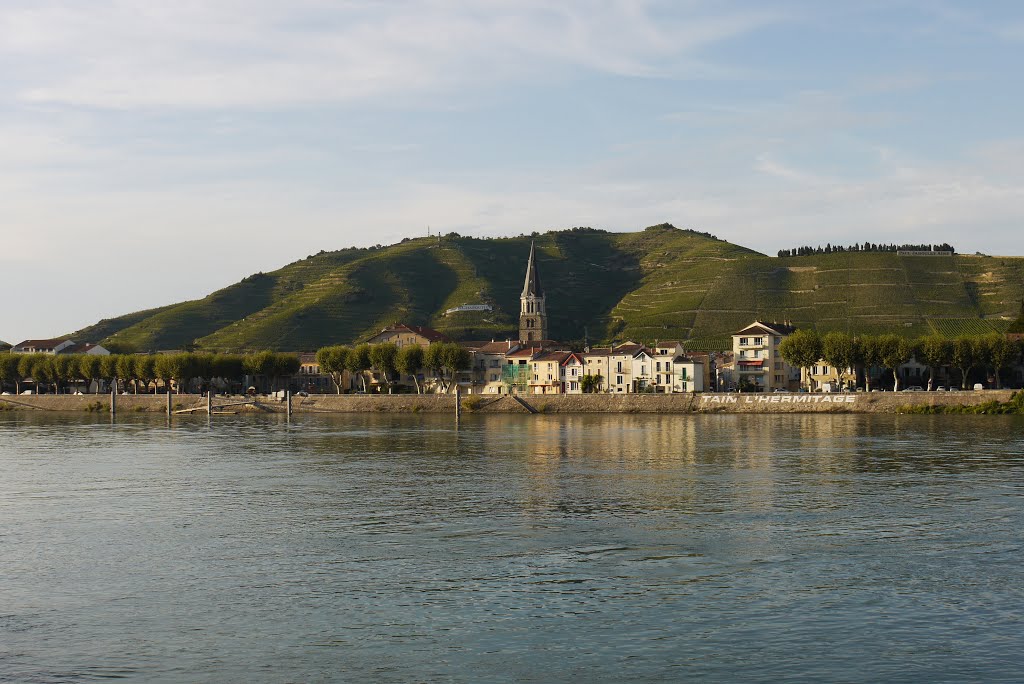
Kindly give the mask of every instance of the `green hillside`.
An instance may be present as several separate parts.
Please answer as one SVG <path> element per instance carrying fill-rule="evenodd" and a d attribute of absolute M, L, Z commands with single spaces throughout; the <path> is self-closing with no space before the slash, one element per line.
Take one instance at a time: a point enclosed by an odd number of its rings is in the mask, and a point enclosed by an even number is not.
<path fill-rule="evenodd" d="M 941 257 L 901 257 L 893 253 L 848 252 L 784 258 L 771 257 L 695 232 L 661 224 L 636 233 L 609 233 L 584 228 L 536 235 L 539 271 L 547 297 L 551 336 L 560 339 L 602 341 L 627 339 L 693 339 L 694 347 L 712 349 L 723 345 L 725 336 L 753 320 L 792 320 L 796 325 L 856 332 L 894 331 L 912 335 L 935 332 L 948 336 L 1005 329 L 1017 316 L 1024 293 L 1024 259 L 971 256 Z M 519 296 L 531 237 L 479 239 L 452 235 L 441 238 L 420 238 L 387 247 L 324 252 L 266 274 L 256 274 L 201 299 L 108 320 L 74 334 L 81 339 L 97 339 L 143 349 L 196 348 L 222 350 L 260 349 L 311 350 L 327 344 L 360 340 L 396 321 L 429 325 L 460 339 L 481 339 L 516 334 Z M 446 309 L 465 304 L 491 304 L 493 311 L 444 314 Z"/>

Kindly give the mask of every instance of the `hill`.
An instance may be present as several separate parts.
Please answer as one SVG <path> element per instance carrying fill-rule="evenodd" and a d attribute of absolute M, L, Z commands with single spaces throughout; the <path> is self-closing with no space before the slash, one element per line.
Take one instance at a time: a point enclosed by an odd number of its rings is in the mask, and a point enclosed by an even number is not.
<path fill-rule="evenodd" d="M 269 273 L 258 273 L 201 299 L 106 320 L 72 335 L 140 349 L 198 348 L 216 350 L 272 349 L 311 350 L 327 344 L 361 340 L 396 320 L 425 324 L 464 340 L 516 335 L 519 294 L 531 238 L 537 240 L 538 264 L 548 299 L 551 335 L 563 340 L 590 340 L 695 338 L 694 346 L 721 347 L 725 336 L 757 317 L 767 320 L 789 319 L 799 326 L 867 332 L 894 331 L 915 335 L 933 331 L 948 335 L 1004 329 L 1016 316 L 1024 291 L 1024 259 L 974 256 L 936 257 L 902 257 L 892 253 L 854 252 L 775 258 L 703 234 L 662 224 L 639 232 L 609 233 L 586 228 L 551 232 L 534 237 L 484 239 L 456 236 L 410 239 L 392 246 L 323 252 Z M 466 304 L 490 304 L 493 311 L 445 314 L 445 310 Z"/>

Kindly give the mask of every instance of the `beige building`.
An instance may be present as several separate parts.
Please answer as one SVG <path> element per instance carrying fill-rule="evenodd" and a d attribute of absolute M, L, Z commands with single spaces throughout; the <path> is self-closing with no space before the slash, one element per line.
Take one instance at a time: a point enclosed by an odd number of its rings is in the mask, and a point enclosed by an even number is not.
<path fill-rule="evenodd" d="M 838 369 L 830 365 L 825 360 L 821 360 L 812 367 L 800 370 L 801 376 L 801 387 L 809 386 L 812 391 L 828 388 L 829 391 L 839 391 L 844 388 L 840 386 Z M 857 376 L 855 370 L 848 367 L 843 373 L 843 381 L 847 386 L 855 385 Z"/>
<path fill-rule="evenodd" d="M 529 394 L 563 394 L 564 378 L 564 370 L 563 363 L 571 356 L 571 352 L 557 351 L 547 351 L 535 356 L 531 361 L 532 377 L 529 383 Z"/>
<path fill-rule="evenodd" d="M 583 354 L 574 352 L 569 354 L 562 364 L 563 392 L 567 394 L 583 394 L 583 379 L 586 374 L 586 364 Z"/>
<path fill-rule="evenodd" d="M 384 329 L 379 333 L 370 338 L 367 342 L 371 344 L 391 343 L 400 348 L 410 345 L 418 345 L 422 347 L 426 347 L 435 342 L 447 342 L 451 341 L 446 335 L 430 328 L 423 326 L 408 325 L 403 323 L 397 323 Z"/>
<path fill-rule="evenodd" d="M 606 392 L 609 385 L 611 347 L 603 348 L 595 347 L 586 352 L 581 355 L 584 365 L 584 375 L 590 375 L 596 379 L 594 392 Z"/>
<path fill-rule="evenodd" d="M 787 324 L 766 324 L 760 321 L 756 321 L 745 328 L 733 334 L 734 374 L 737 388 L 743 391 L 764 392 L 779 390 L 789 391 L 798 389 L 799 379 L 799 369 L 794 369 L 784 360 L 779 352 L 779 347 L 783 339 L 794 331 L 794 327 Z"/>

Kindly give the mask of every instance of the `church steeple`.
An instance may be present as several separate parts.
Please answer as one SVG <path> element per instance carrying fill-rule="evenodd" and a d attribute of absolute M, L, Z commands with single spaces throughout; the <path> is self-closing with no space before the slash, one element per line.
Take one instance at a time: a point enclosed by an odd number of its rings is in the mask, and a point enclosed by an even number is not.
<path fill-rule="evenodd" d="M 521 297 L 543 297 L 540 280 L 537 272 L 535 254 L 535 244 L 531 240 L 531 244 L 524 286 Z"/>
<path fill-rule="evenodd" d="M 523 290 L 521 294 L 520 341 L 539 341 L 547 338 L 547 320 L 545 300 L 537 267 L 535 251 L 535 245 L 532 241 L 530 250 Z"/>

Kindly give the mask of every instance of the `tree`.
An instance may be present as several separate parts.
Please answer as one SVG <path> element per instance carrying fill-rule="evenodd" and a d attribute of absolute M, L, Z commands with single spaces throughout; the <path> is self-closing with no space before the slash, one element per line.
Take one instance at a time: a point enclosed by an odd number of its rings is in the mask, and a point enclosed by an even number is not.
<path fill-rule="evenodd" d="M 977 346 L 974 339 L 967 337 L 960 337 L 952 342 L 952 351 L 950 359 L 953 366 L 957 367 L 961 373 L 961 388 L 966 390 L 970 371 L 978 362 Z"/>
<path fill-rule="evenodd" d="M 34 377 L 33 373 L 34 367 L 42 355 L 38 354 L 30 354 L 26 355 L 21 355 L 18 362 L 17 371 L 20 381 L 25 381 L 31 377 L 36 382 L 36 390 L 38 393 L 38 379 Z M 18 391 L 20 392 L 20 386 Z"/>
<path fill-rule="evenodd" d="M 583 393 L 594 393 L 600 390 L 601 384 L 603 382 L 603 378 L 600 374 L 596 375 L 587 374 L 582 376 L 580 385 Z"/>
<path fill-rule="evenodd" d="M 233 384 L 240 384 L 245 374 L 244 365 L 244 357 L 236 354 L 213 354 L 209 360 L 211 380 L 214 378 L 219 378 L 223 380 L 229 392 Z"/>
<path fill-rule="evenodd" d="M 8 352 L 0 353 L 0 391 L 4 383 L 14 383 L 20 393 L 20 387 L 17 387 L 20 382 L 21 377 L 18 373 L 18 364 L 19 360 L 17 356 Z"/>
<path fill-rule="evenodd" d="M 117 392 L 118 365 L 119 355 L 112 354 L 100 357 L 100 377 L 105 380 L 110 384 L 113 391 Z"/>
<path fill-rule="evenodd" d="M 934 390 L 935 368 L 949 365 L 952 354 L 952 344 L 946 339 L 939 335 L 930 335 L 920 339 L 918 345 L 919 359 L 929 367 L 928 391 Z"/>
<path fill-rule="evenodd" d="M 909 361 L 913 356 L 913 349 L 911 343 L 904 338 L 890 334 L 877 337 L 878 351 L 882 365 L 892 370 L 894 381 L 894 391 L 899 391 L 899 379 L 898 370 L 899 366 Z"/>
<path fill-rule="evenodd" d="M 135 373 L 135 360 L 133 356 L 129 354 L 123 354 L 116 357 L 116 375 L 126 382 L 131 381 L 134 387 L 134 393 L 138 394 L 138 386 L 137 377 Z"/>
<path fill-rule="evenodd" d="M 317 361 L 322 371 L 330 375 L 336 387 L 337 394 L 341 394 L 341 384 L 346 366 L 345 366 L 349 348 L 341 345 L 336 345 L 322 348 L 317 351 L 316 356 Z"/>
<path fill-rule="evenodd" d="M 345 363 L 345 368 L 354 375 L 358 376 L 361 380 L 364 394 L 367 390 L 367 385 L 365 376 L 365 372 L 371 367 L 370 356 L 369 358 L 370 345 L 366 344 L 361 344 L 349 350 Z"/>
<path fill-rule="evenodd" d="M 1018 356 L 1016 345 L 1003 335 L 994 333 L 986 338 L 985 343 L 987 350 L 988 361 L 993 368 L 996 382 L 996 388 L 1001 390 L 1001 371 L 1011 366 Z"/>
<path fill-rule="evenodd" d="M 171 393 L 172 381 L 176 382 L 177 388 L 179 394 L 187 378 L 188 366 L 189 361 L 186 353 L 179 353 L 177 354 L 164 354 L 156 356 L 155 369 L 156 375 L 163 380 L 168 393 Z"/>
<path fill-rule="evenodd" d="M 93 381 L 97 380 L 101 377 L 100 357 L 89 354 L 80 355 L 77 361 L 77 370 L 78 376 L 84 380 L 86 385 L 86 393 Z M 98 393 L 98 383 L 96 390 Z"/>
<path fill-rule="evenodd" d="M 817 363 L 822 357 L 822 340 L 814 330 L 797 330 L 782 341 L 779 348 L 779 352 L 788 363 L 803 370 L 808 369 Z M 813 389 L 811 385 L 810 374 L 807 372 L 808 384 L 808 390 Z"/>
<path fill-rule="evenodd" d="M 391 378 L 395 375 L 397 371 L 395 362 L 398 351 L 397 346 L 392 343 L 383 343 L 371 346 L 369 356 L 372 365 L 381 375 L 382 385 L 387 387 L 389 395 L 392 391 L 392 387 Z"/>
<path fill-rule="evenodd" d="M 451 342 L 442 344 L 440 359 L 442 364 L 442 370 L 448 374 L 449 378 L 444 390 L 447 392 L 451 385 L 456 382 L 458 372 L 469 368 L 471 363 L 471 356 L 468 350 L 461 345 L 455 342 Z"/>
<path fill-rule="evenodd" d="M 134 364 L 133 376 L 142 382 L 147 389 L 150 382 L 154 382 L 154 395 L 156 391 L 156 386 L 155 381 L 157 377 L 155 370 L 155 358 L 150 355 L 137 355 L 132 357 Z"/>
<path fill-rule="evenodd" d="M 418 379 L 418 372 L 423 367 L 424 359 L 424 352 L 422 347 L 418 345 L 407 345 L 398 351 L 395 360 L 395 366 L 398 373 L 412 376 L 415 386 L 417 394 L 421 394 L 421 388 Z"/>
<path fill-rule="evenodd" d="M 77 360 L 74 355 L 57 355 L 52 358 L 52 371 L 54 382 L 56 383 L 55 392 L 60 393 L 60 383 L 63 381 L 71 381 L 75 379 L 77 371 Z"/>
<path fill-rule="evenodd" d="M 836 369 L 837 383 L 842 389 L 846 386 L 844 381 L 847 370 L 852 368 L 856 365 L 858 354 L 858 345 L 853 338 L 843 332 L 830 332 L 821 339 L 821 358 Z"/>
<path fill-rule="evenodd" d="M 275 353 L 272 358 L 271 369 L 271 373 L 273 384 L 276 390 L 277 380 L 282 376 L 291 376 L 298 372 L 301 367 L 301 360 L 297 355 L 285 353 Z"/>
<path fill-rule="evenodd" d="M 442 354 L 444 343 L 434 342 L 429 345 L 424 352 L 423 367 L 428 370 L 434 378 L 438 385 L 441 385 L 443 392 L 443 363 Z"/>

